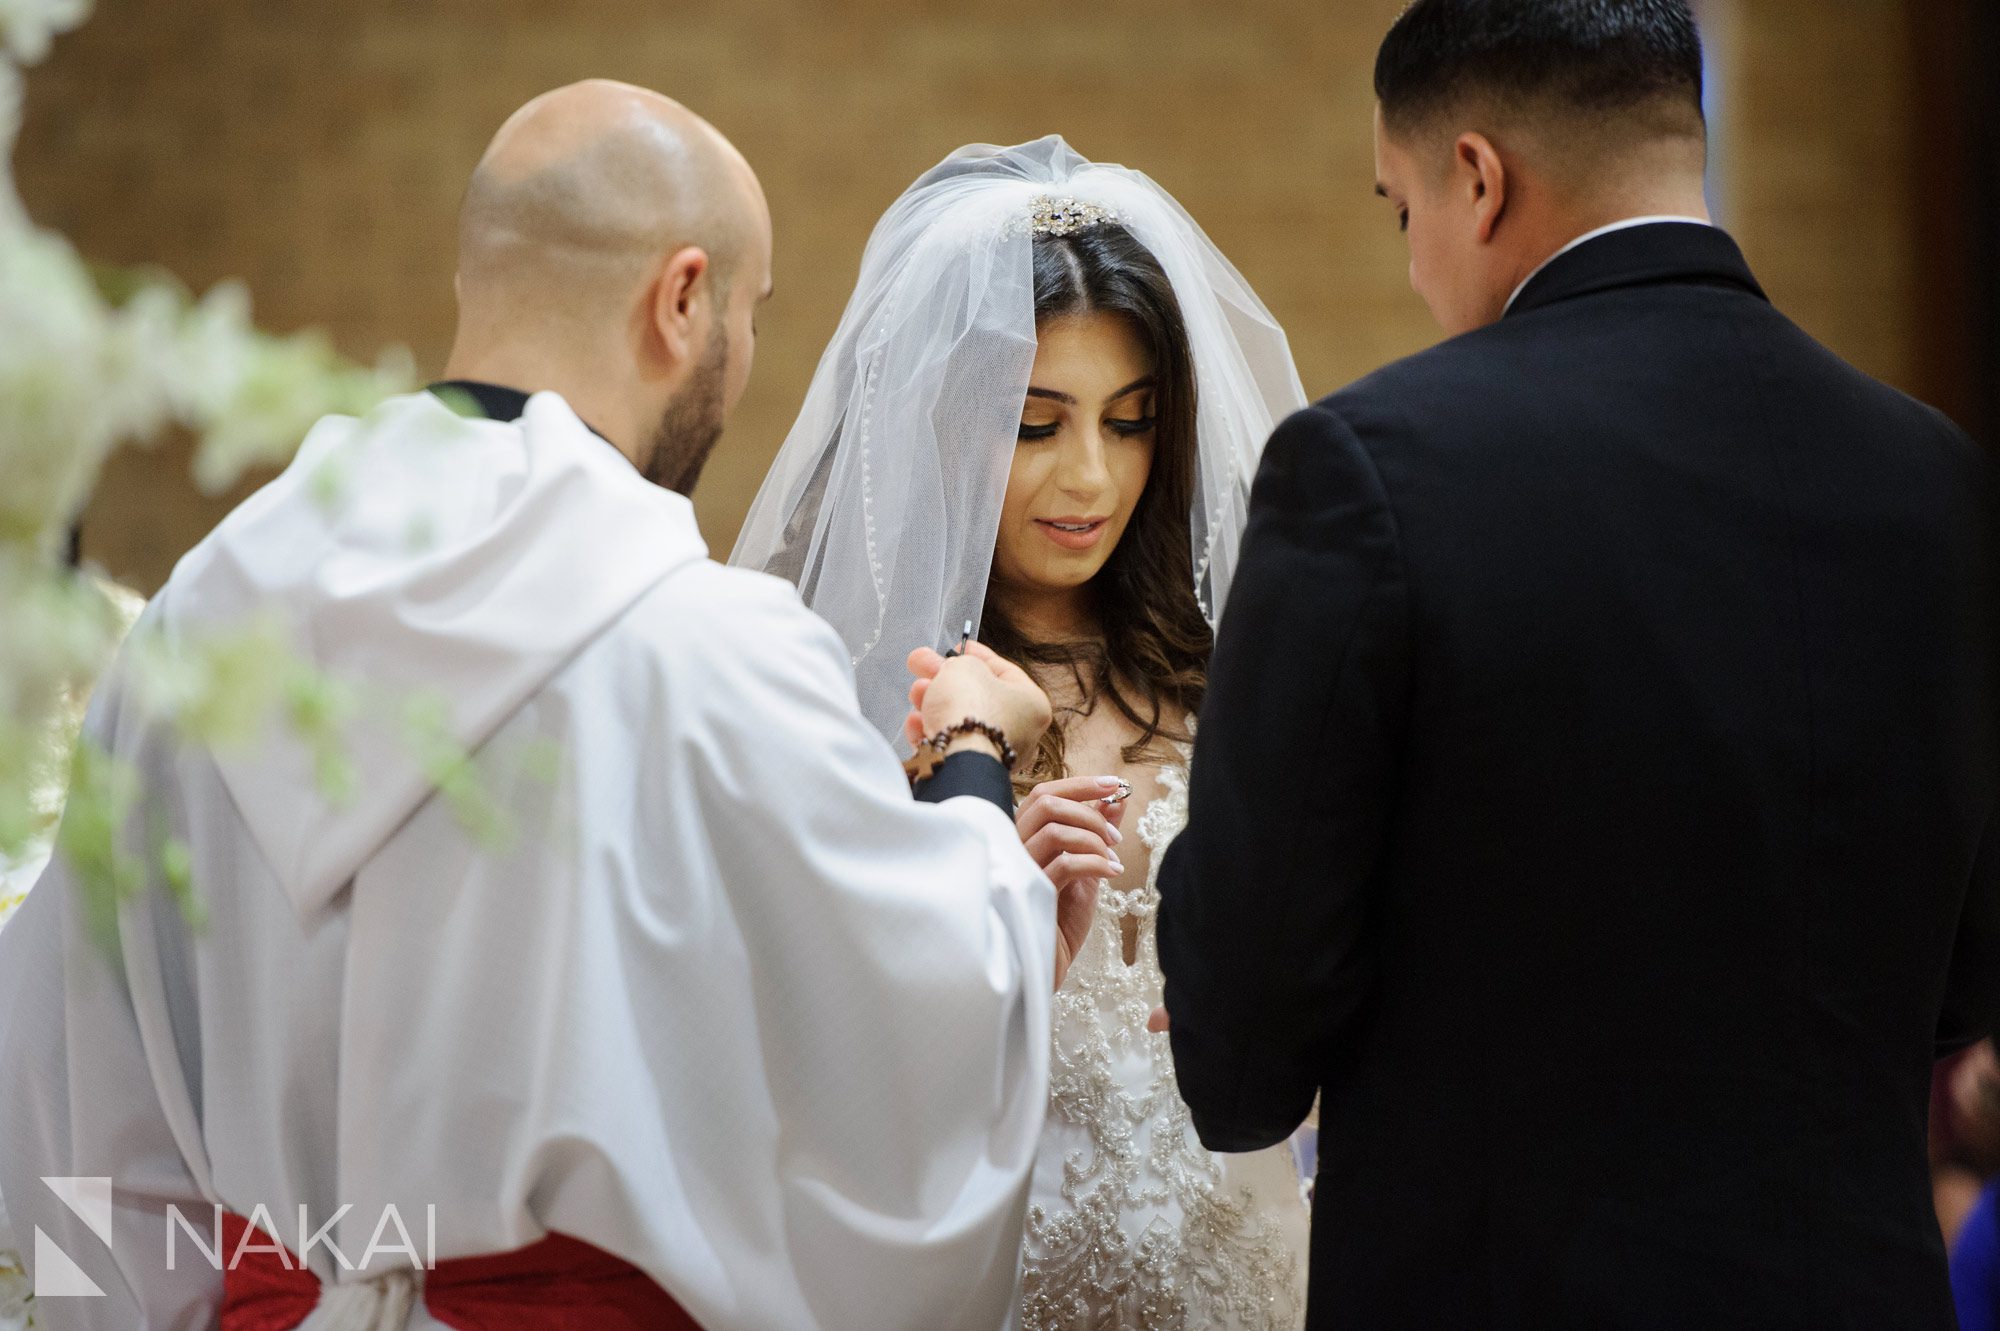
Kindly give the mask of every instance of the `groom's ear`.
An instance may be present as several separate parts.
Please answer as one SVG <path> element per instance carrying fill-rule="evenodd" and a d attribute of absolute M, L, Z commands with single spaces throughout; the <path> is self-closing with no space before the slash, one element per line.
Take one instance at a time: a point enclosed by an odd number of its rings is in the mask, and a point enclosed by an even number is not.
<path fill-rule="evenodd" d="M 702 316 L 701 304 L 709 298 L 709 284 L 703 281 L 710 268 L 709 255 L 700 247 L 686 246 L 667 255 L 663 261 L 647 302 L 653 331 L 667 360 L 677 366 L 697 359 L 702 340 L 699 327 Z"/>
<path fill-rule="evenodd" d="M 1468 132 L 1459 137 L 1454 146 L 1456 183 L 1465 190 L 1480 242 L 1489 243 L 1505 209 L 1508 183 L 1505 165 L 1498 151 L 1487 137 L 1477 132 Z"/>

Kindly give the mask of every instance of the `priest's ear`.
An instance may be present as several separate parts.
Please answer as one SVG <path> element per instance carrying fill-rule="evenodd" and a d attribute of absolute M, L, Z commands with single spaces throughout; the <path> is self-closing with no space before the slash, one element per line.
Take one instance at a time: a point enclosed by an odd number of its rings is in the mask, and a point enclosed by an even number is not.
<path fill-rule="evenodd" d="M 682 367 L 698 363 L 710 336 L 709 329 L 719 315 L 714 298 L 713 267 L 708 253 L 698 246 L 685 246 L 665 256 L 641 305 L 641 315 L 650 326 L 645 332 L 644 344 L 657 350 L 668 375 L 677 375 Z"/>

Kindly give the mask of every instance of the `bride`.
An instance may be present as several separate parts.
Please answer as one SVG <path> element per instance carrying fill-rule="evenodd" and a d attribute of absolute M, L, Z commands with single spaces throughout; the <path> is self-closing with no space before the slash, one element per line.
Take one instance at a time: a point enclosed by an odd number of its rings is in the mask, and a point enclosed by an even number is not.
<path fill-rule="evenodd" d="M 1010 148 L 967 146 L 921 177 L 880 221 L 864 254 L 858 287 L 813 380 L 804 408 L 753 506 L 731 562 L 783 574 L 846 639 L 863 707 L 887 737 L 900 740 L 908 706 L 905 652 L 914 643 L 953 646 L 969 621 L 985 644 L 1031 668 L 1056 703 L 1057 723 L 1019 772 L 1021 834 L 1062 892 L 1074 962 L 1056 999 L 1051 1104 L 1035 1170 L 1022 1251 L 1023 1328 L 1291 1328 L 1302 1324 L 1308 1223 L 1297 1169 L 1287 1146 L 1247 1156 L 1212 1155 L 1199 1145 L 1175 1086 L 1168 1037 L 1146 1030 L 1163 985 L 1154 948 L 1155 864 L 1186 818 L 1186 773 L 1214 622 L 1225 602 L 1257 455 L 1274 422 L 1305 403 L 1283 334 L 1246 283 L 1180 207 L 1142 174 L 1082 160 L 1058 137 Z"/>

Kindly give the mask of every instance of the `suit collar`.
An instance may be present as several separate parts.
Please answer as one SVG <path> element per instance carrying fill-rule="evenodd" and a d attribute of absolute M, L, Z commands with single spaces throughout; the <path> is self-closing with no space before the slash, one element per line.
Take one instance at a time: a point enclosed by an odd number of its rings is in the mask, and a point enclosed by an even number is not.
<path fill-rule="evenodd" d="M 1685 222 L 1664 222 L 1616 230 L 1588 240 L 1550 260 L 1520 291 L 1503 318 L 1511 318 L 1567 299 L 1624 287 L 1663 283 L 1707 284 L 1738 287 L 1762 299 L 1766 298 L 1734 240 L 1718 228 Z"/>

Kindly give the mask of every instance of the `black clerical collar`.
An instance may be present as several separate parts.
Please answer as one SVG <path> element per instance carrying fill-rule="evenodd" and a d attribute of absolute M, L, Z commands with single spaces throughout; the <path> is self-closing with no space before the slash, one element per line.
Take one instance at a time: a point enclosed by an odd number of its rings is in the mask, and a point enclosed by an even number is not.
<path fill-rule="evenodd" d="M 486 419 L 504 422 L 517 421 L 523 414 L 531 395 L 511 387 L 474 380 L 449 380 L 430 384 L 426 390 L 440 396 L 460 395 L 471 399 Z M 592 434 L 609 444 L 608 438 L 587 422 L 581 422 Z"/>

